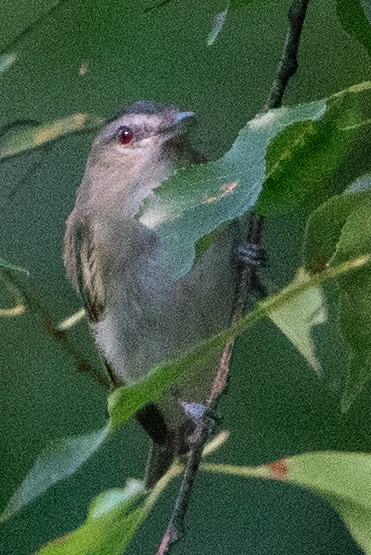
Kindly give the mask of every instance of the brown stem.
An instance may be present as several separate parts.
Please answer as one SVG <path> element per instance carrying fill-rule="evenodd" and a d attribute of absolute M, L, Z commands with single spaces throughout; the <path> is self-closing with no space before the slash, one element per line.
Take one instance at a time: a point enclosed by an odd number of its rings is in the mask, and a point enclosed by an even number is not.
<path fill-rule="evenodd" d="M 10 271 L 4 270 L 3 275 L 8 282 L 19 291 L 24 302 L 34 314 L 40 317 L 43 325 L 48 335 L 53 338 L 74 361 L 78 371 L 91 374 L 105 389 L 109 390 L 112 386 L 111 381 L 100 372 L 78 351 L 70 340 L 66 331 L 58 329 L 54 324 L 52 316 L 48 310 L 36 296 L 29 293 L 25 287 L 21 286 L 14 276 Z"/>
<path fill-rule="evenodd" d="M 282 56 L 278 68 L 276 77 L 273 83 L 263 111 L 265 112 L 271 109 L 281 107 L 283 98 L 286 91 L 289 80 L 294 76 L 298 68 L 298 60 L 297 58 L 301 35 L 309 1 L 310 0 L 293 0 L 289 10 L 288 18 L 289 20 L 289 27 Z"/>
<path fill-rule="evenodd" d="M 211 421 L 206 415 L 199 424 L 197 439 L 192 447 L 179 492 L 170 520 L 156 555 L 166 555 L 169 551 L 171 545 L 179 539 L 184 528 L 185 518 L 188 510 L 194 483 L 200 464 L 202 452 L 211 430 Z M 302 31 L 309 0 L 293 0 L 289 12 L 289 28 L 282 57 L 278 67 L 277 74 L 264 107 L 264 111 L 281 106 L 283 97 L 290 79 L 298 69 L 297 55 Z M 241 269 L 237 285 L 233 321 L 238 320 L 243 314 L 249 292 L 264 294 L 257 272 L 257 266 L 247 266 Z M 206 406 L 215 409 L 219 398 L 223 391 L 227 382 L 233 346 L 233 342 L 228 342 L 225 346 Z M 252 212 L 250 215 L 246 239 L 248 243 L 259 245 L 261 240 L 263 220 L 259 214 Z"/>

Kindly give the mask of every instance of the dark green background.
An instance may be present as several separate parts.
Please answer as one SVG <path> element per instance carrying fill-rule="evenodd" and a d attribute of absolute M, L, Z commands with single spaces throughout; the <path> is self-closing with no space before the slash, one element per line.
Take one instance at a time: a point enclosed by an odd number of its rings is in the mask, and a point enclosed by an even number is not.
<path fill-rule="evenodd" d="M 212 48 L 205 46 L 213 15 L 224 8 L 224 2 L 174 1 L 162 9 L 144 14 L 151 2 L 69 0 L 30 33 L 14 48 L 19 60 L 0 78 L 0 125 L 22 117 L 48 121 L 83 110 L 110 117 L 124 105 L 140 98 L 174 103 L 199 114 L 199 124 L 193 142 L 211 158 L 221 154 L 232 142 L 240 127 L 261 108 L 267 95 L 284 42 L 288 1 L 261 1 L 229 16 L 228 25 Z M 223 426 L 232 431 L 229 443 L 214 456 L 214 460 L 239 464 L 257 464 L 307 450 L 330 449 L 371 449 L 369 390 L 345 418 L 339 414 L 338 393 L 344 368 L 342 348 L 329 325 L 318 330 L 327 378 L 321 382 L 273 325 L 265 321 L 239 341 L 228 394 L 222 401 Z M 2 508 L 48 440 L 100 428 L 105 418 L 105 395 L 91 378 L 77 374 L 69 357 L 48 337 L 30 312 L 18 318 L 0 321 L 1 345 L 1 422 L 0 429 L 1 463 L 0 503 Z M 360 553 L 336 514 L 316 496 L 288 485 L 201 474 L 188 519 L 188 534 L 173 552 L 178 554 L 331 555 Z M 39 152 L 16 159 L 0 167 L 0 257 L 28 268 L 40 287 L 40 296 L 59 320 L 80 306 L 65 278 L 61 258 L 64 222 L 72 206 L 92 136 L 86 134 L 68 137 L 54 145 L 38 172 L 20 188 L 20 180 Z M 0 550 L 1 554 L 28 555 L 49 539 L 75 528 L 83 520 L 89 500 L 105 488 L 122 485 L 127 476 L 143 476 L 148 441 L 133 422 L 71 479 L 57 486 L 1 528 Z M 336 20 L 334 1 L 311 0 L 300 55 L 300 71 L 290 85 L 285 101 L 289 104 L 319 98 L 371 77 L 370 64 L 363 49 L 343 32 Z M 270 255 L 269 277 L 278 285 L 286 283 L 299 263 L 304 220 L 299 213 L 266 221 L 265 244 Z M 0 48 L 52 4 L 46 0 L 1 1 Z M 155 553 L 174 499 L 175 483 L 156 507 L 128 550 L 131 555 Z M 94 351 L 84 324 L 71 333 L 78 345 L 97 363 Z M 89 71 L 81 77 L 78 68 L 87 61 Z M 0 292 L 1 304 L 9 301 L 4 291 Z"/>

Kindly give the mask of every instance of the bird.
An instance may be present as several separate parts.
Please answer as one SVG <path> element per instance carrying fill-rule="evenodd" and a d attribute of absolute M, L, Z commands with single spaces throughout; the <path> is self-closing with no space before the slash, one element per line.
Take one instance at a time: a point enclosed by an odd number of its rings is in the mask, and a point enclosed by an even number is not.
<path fill-rule="evenodd" d="M 238 233 L 233 222 L 222 229 L 213 243 L 194 263 L 187 275 L 175 280 L 162 265 L 159 254 L 161 247 L 157 231 L 143 225 L 137 216 L 145 200 L 156 198 L 156 188 L 179 168 L 204 163 L 206 158 L 192 147 L 189 136 L 196 114 L 173 106 L 151 101 L 137 101 L 124 109 L 101 130 L 93 142 L 82 181 L 77 191 L 75 205 L 67 220 L 64 241 L 64 263 L 68 278 L 83 300 L 92 336 L 115 386 L 123 384 L 131 385 L 144 379 L 153 367 L 178 357 L 201 342 L 231 324 L 237 277 L 235 249 Z M 170 388 L 157 403 L 150 402 L 137 412 L 136 419 L 153 440 L 146 475 L 146 488 L 151 489 L 166 472 L 174 458 L 188 453 L 195 422 L 183 409 L 191 403 L 204 404 L 211 388 L 218 363 L 219 353 L 207 360 L 200 360 L 183 374 L 176 386 L 176 394 Z"/>

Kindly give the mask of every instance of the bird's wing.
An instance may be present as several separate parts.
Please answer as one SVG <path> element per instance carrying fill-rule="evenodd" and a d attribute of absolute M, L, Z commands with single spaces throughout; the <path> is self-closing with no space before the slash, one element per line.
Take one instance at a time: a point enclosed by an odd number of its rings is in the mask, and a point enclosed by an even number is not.
<path fill-rule="evenodd" d="M 94 247 L 94 238 L 88 222 L 82 219 L 73 211 L 68 219 L 64 242 L 64 262 L 68 276 L 74 287 L 78 291 L 82 298 L 89 318 L 92 322 L 99 322 L 104 311 L 106 294 L 104 289 L 102 277 L 97 258 L 97 251 Z"/>

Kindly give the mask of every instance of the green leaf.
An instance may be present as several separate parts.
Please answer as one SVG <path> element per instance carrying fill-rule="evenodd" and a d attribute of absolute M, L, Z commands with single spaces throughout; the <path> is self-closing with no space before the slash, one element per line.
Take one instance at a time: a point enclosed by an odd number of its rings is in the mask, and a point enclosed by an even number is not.
<path fill-rule="evenodd" d="M 25 275 L 30 275 L 28 270 L 25 269 L 21 267 L 8 262 L 3 259 L 0 258 L 0 268 L 5 268 L 3 269 L 17 271 L 23 273 L 27 274 Z"/>
<path fill-rule="evenodd" d="M 321 271 L 333 257 L 344 226 L 348 218 L 353 212 L 358 210 L 364 203 L 368 204 L 371 199 L 371 192 L 366 191 L 352 194 L 345 194 L 335 196 L 320 206 L 317 210 L 313 212 L 308 221 L 305 238 L 304 249 L 304 262 L 307 269 L 311 272 Z M 365 180 L 357 181 L 358 187 L 360 183 L 365 183 Z M 354 256 L 361 254 L 357 251 Z"/>
<path fill-rule="evenodd" d="M 195 245 L 203 236 L 208 235 L 222 224 L 242 215 L 253 208 L 261 192 L 265 178 L 266 165 L 265 158 L 271 139 L 294 122 L 322 118 L 326 105 L 325 100 L 290 108 L 282 108 L 256 117 L 241 130 L 231 149 L 215 162 L 181 169 L 176 172 L 156 190 L 156 196 L 147 202 L 138 216 L 142 224 L 156 230 L 160 240 L 162 261 L 165 267 L 176 280 L 190 271 L 195 255 Z"/>
<path fill-rule="evenodd" d="M 371 150 L 371 83 L 366 82 L 335 94 L 324 101 L 325 105 L 322 117 L 290 126 L 271 142 L 267 154 L 266 180 L 257 204 L 257 210 L 264 214 L 293 210 L 300 211 L 309 214 L 329 198 L 344 191 L 354 180 L 371 171 L 371 160 L 367 153 Z"/>
<path fill-rule="evenodd" d="M 0 523 L 11 517 L 32 501 L 41 495 L 53 485 L 76 472 L 88 458 L 92 456 L 108 437 L 109 433 L 109 428 L 105 427 L 97 431 L 81 436 L 73 438 L 67 438 L 53 442 L 44 449 L 37 459 L 33 467 L 19 487 L 10 499 L 0 517 Z"/>
<path fill-rule="evenodd" d="M 92 115 L 81 113 L 76 114 L 45 124 L 38 126 L 30 126 L 18 131 L 14 131 L 5 135 L 0 141 L 0 161 L 17 155 L 32 149 L 38 148 L 65 135 L 78 131 L 91 129 L 102 125 L 103 120 Z"/>
<path fill-rule="evenodd" d="M 239 476 L 265 478 L 283 481 L 307 488 L 321 496 L 332 505 L 342 518 L 355 539 L 367 555 L 371 555 L 371 455 L 362 453 L 330 452 L 317 452 L 315 453 L 307 453 L 283 459 L 270 464 L 258 467 L 238 467 L 231 465 L 205 464 L 201 465 L 202 470 Z"/>
<path fill-rule="evenodd" d="M 305 290 L 302 294 L 297 296 L 269 313 L 271 319 L 276 325 L 287 337 L 305 358 L 318 375 L 321 373 L 321 368 L 320 363 L 316 356 L 315 350 L 312 338 L 312 330 L 314 326 L 319 325 L 325 322 L 327 317 L 323 293 L 321 288 L 317 286 Z M 310 275 L 302 269 L 297 275 L 293 283 L 305 283 L 310 280 Z"/>
<path fill-rule="evenodd" d="M 333 198 L 315 211 L 309 220 L 306 235 L 304 254 L 307 268 L 315 271 L 326 265 L 337 265 L 349 259 L 371 253 L 371 191 L 367 190 L 370 180 L 366 175 L 343 194 Z M 350 350 L 348 368 L 348 376 L 341 403 L 342 410 L 346 412 L 361 393 L 371 376 L 371 276 L 368 269 L 363 269 L 359 273 L 338 278 L 339 291 L 338 300 L 338 320 L 339 330 Z"/>
<path fill-rule="evenodd" d="M 183 469 L 182 465 L 175 462 L 157 484 L 149 494 L 144 488 L 143 482 L 133 479 L 128 479 L 125 488 L 115 488 L 102 493 L 91 503 L 85 523 L 75 531 L 49 543 L 37 553 L 41 555 L 121 555 L 128 545 L 139 526 L 147 516 L 159 497 L 173 479 L 180 475 Z M 229 437 L 229 433 L 224 431 L 219 434 L 205 446 L 202 457 L 207 456 L 223 445 Z"/>
<path fill-rule="evenodd" d="M 336 0 L 337 15 L 340 23 L 345 31 L 361 43 L 367 51 L 369 56 L 371 56 L 371 9 L 369 0 Z"/>
<path fill-rule="evenodd" d="M 351 279 L 344 277 L 338 280 L 341 287 L 341 293 L 339 303 L 339 318 L 341 331 L 351 350 L 349 365 L 348 377 L 342 400 L 342 411 L 348 410 L 354 401 L 360 394 L 371 377 L 371 276 L 369 271 L 363 270 Z M 341 235 L 334 254 L 329 263 L 336 264 L 355 254 L 371 253 L 371 193 L 369 203 L 365 202 L 350 214 L 342 230 Z"/>
<path fill-rule="evenodd" d="M 118 428 L 139 410 L 143 406 L 150 401 L 155 401 L 160 398 L 171 385 L 175 384 L 183 373 L 193 367 L 197 366 L 209 358 L 222 351 L 226 336 L 226 332 L 201 343 L 195 349 L 190 351 L 183 357 L 153 369 L 147 376 L 145 380 L 131 386 L 123 386 L 118 388 L 111 393 L 108 399 L 108 409 L 110 417 L 110 426 L 114 429 Z"/>
<path fill-rule="evenodd" d="M 131 503 L 145 493 L 144 483 L 141 481 L 133 478 L 127 480 L 125 488 L 114 488 L 99 494 L 91 504 L 88 513 L 88 518 L 97 519 L 123 503 L 129 508 L 129 501 Z"/>
<path fill-rule="evenodd" d="M 36 552 L 41 555 L 122 555 L 137 529 L 148 513 L 148 508 L 146 504 L 140 504 L 145 494 L 144 485 L 136 480 L 129 480 L 125 488 L 110 490 L 101 494 L 93 501 L 86 520 L 78 529 L 51 542 Z"/>
<path fill-rule="evenodd" d="M 241 130 L 231 149 L 215 162 L 180 169 L 156 189 L 156 194 L 143 205 L 137 217 L 143 225 L 155 230 L 160 240 L 160 256 L 163 267 L 177 280 L 190 270 L 195 259 L 196 246 L 203 237 L 211 235 L 218 227 L 239 217 L 253 208 L 257 209 L 263 215 L 282 211 L 299 210 L 309 213 L 333 195 L 343 192 L 354 180 L 371 171 L 371 159 L 368 154 L 371 149 L 371 83 L 363 83 L 336 94 L 327 99 L 297 106 L 281 108 L 256 117 Z"/>

